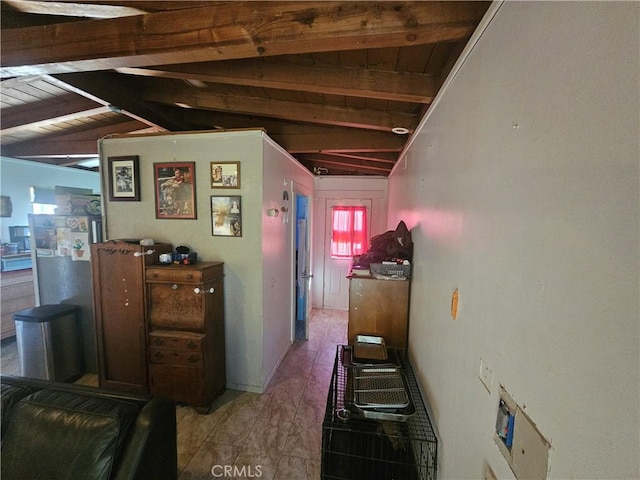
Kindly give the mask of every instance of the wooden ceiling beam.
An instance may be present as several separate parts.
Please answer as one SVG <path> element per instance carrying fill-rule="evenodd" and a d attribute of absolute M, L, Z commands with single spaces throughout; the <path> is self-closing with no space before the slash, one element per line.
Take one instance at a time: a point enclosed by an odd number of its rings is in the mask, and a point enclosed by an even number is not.
<path fill-rule="evenodd" d="M 145 124 L 150 128 L 163 130 L 167 129 L 142 114 L 148 113 L 146 107 L 142 107 L 142 111 L 138 113 L 136 112 L 123 109 L 121 105 L 128 105 L 134 108 L 139 104 L 136 97 L 124 92 L 116 92 L 110 91 L 108 85 L 105 89 L 104 75 L 111 76 L 107 82 L 114 86 L 125 87 L 118 83 L 119 78 L 115 78 L 112 73 L 101 74 L 99 73 L 89 73 L 85 75 L 69 75 L 65 76 L 43 75 L 42 78 L 53 85 L 90 100 L 99 104 L 109 106 L 111 110 L 117 111 L 133 119 Z M 119 106 L 112 105 L 110 101 L 116 100 Z M 159 114 L 151 114 L 150 118 L 156 118 Z M 94 88 L 99 95 L 93 93 Z"/>
<path fill-rule="evenodd" d="M 65 141 L 88 140 L 92 140 L 96 142 L 100 139 L 112 135 L 138 133 L 147 131 L 147 125 L 135 120 L 130 119 L 123 115 L 121 118 L 125 120 L 107 124 L 72 133 L 59 135 L 55 135 L 55 141 Z M 44 137 L 36 142 L 45 144 L 49 137 Z"/>
<path fill-rule="evenodd" d="M 366 168 L 372 171 L 383 172 L 390 172 L 393 167 L 393 164 L 385 166 L 373 165 L 359 161 L 346 161 L 342 158 L 338 159 L 334 158 L 329 154 L 305 154 L 297 155 L 297 159 L 318 162 L 324 162 L 325 164 L 332 165 L 338 164 L 354 166 L 355 167 Z"/>
<path fill-rule="evenodd" d="M 47 100 L 17 107 L 4 108 L 0 111 L 1 117 L 1 132 L 4 134 L 8 133 L 10 129 L 14 129 L 22 127 L 25 129 L 43 123 L 47 124 L 70 120 L 87 116 L 87 112 L 94 110 L 96 107 L 96 103 L 88 99 L 79 97 L 77 95 L 69 94 L 62 97 L 55 98 L 53 101 Z"/>
<path fill-rule="evenodd" d="M 172 65 L 153 68 L 127 68 L 117 69 L 121 73 L 141 76 L 169 78 L 207 82 L 318 93 L 360 97 L 402 102 L 429 104 L 433 101 L 440 84 L 440 79 L 431 75 L 406 72 L 402 73 L 361 68 L 343 68 L 326 66 L 293 64 L 282 62 L 266 62 L 259 60 L 245 60 L 178 65 Z"/>
<path fill-rule="evenodd" d="M 461 40 L 470 36 L 487 7 L 481 2 L 232 2 L 204 7 L 134 16 L 10 29 L 3 30 L 0 58 L 0 75 L 4 77 L 84 71 L 258 57 L 286 54 L 403 46 Z"/>
<path fill-rule="evenodd" d="M 333 133 L 330 137 L 322 133 L 279 133 L 267 131 L 268 135 L 281 145 L 291 154 L 316 153 L 330 149 L 335 151 L 346 152 L 373 152 L 377 151 L 400 152 L 404 144 L 401 140 L 392 135 L 384 135 L 376 132 L 366 131 L 355 132 L 345 129 L 344 132 Z"/>
<path fill-rule="evenodd" d="M 87 156 L 94 156 L 98 154 L 97 142 L 95 138 L 90 139 L 70 141 L 66 140 L 62 141 L 57 138 L 43 141 L 32 141 L 24 142 L 8 145 L 2 147 L 2 154 L 9 157 L 18 158 L 57 157 L 63 157 L 76 155 Z"/>
<path fill-rule="evenodd" d="M 190 119 L 195 120 L 200 129 L 222 128 L 226 129 L 263 128 L 269 136 L 284 148 L 291 153 L 316 153 L 323 151 L 363 154 L 370 152 L 378 152 L 397 153 L 401 151 L 407 138 L 386 132 L 362 130 L 323 125 L 317 125 L 295 122 L 289 122 L 272 118 L 236 115 L 230 112 L 223 112 L 186 110 L 190 114 Z"/>
<path fill-rule="evenodd" d="M 82 95 L 109 104 L 111 110 L 124 114 L 149 126 L 163 130 L 178 131 L 188 129 L 184 122 L 178 120 L 180 116 L 175 114 L 182 109 L 174 108 L 169 109 L 160 105 L 149 104 L 140 98 L 137 86 L 123 80 L 120 75 L 110 72 L 85 72 L 50 76 L 58 85 Z"/>
<path fill-rule="evenodd" d="M 393 127 L 402 126 L 412 131 L 417 125 L 420 119 L 417 115 L 398 112 L 386 112 L 378 110 L 370 110 L 288 101 L 233 95 L 223 95 L 200 89 L 190 89 L 185 85 L 184 89 L 168 88 L 157 88 L 144 93 L 144 100 L 171 105 L 181 105 L 193 109 L 203 109 L 278 118 L 291 121 L 325 125 L 330 125 L 390 132 Z"/>
<path fill-rule="evenodd" d="M 317 159 L 306 157 L 298 159 L 301 163 L 308 166 L 311 171 L 314 166 L 323 166 L 327 168 L 331 168 L 333 170 L 338 170 L 353 173 L 353 172 L 357 173 L 387 176 L 392 169 L 382 169 L 360 165 L 331 161 L 324 159 Z"/>
<path fill-rule="evenodd" d="M 341 153 L 329 150 L 325 150 L 327 151 L 322 151 L 322 153 L 326 153 L 331 155 L 337 157 L 348 159 L 376 162 L 387 163 L 393 165 L 396 163 L 396 160 L 385 158 L 378 158 L 373 156 L 355 155 L 356 154 Z"/>
<path fill-rule="evenodd" d="M 81 118 L 107 113 L 111 111 L 108 107 L 100 106 L 87 110 L 74 112 L 54 117 L 44 119 L 26 124 L 17 125 L 12 127 L 4 128 L 4 124 L 0 132 L 3 135 L 7 135 L 30 129 L 44 127 L 59 123 L 72 121 Z"/>

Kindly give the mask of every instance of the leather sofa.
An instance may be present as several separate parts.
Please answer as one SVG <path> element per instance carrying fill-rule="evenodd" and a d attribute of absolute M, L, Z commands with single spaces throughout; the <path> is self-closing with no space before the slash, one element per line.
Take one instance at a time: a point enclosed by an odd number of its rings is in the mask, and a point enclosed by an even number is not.
<path fill-rule="evenodd" d="M 160 480 L 177 478 L 177 455 L 175 403 L 167 398 L 107 391 L 86 386 L 1 375 L 1 478 L 5 480 L 46 479 L 75 479 Z"/>

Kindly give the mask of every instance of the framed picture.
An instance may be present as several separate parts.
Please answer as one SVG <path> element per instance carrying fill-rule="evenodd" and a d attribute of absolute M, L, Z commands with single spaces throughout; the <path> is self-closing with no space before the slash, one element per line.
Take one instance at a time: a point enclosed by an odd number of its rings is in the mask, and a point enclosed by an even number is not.
<path fill-rule="evenodd" d="M 174 162 L 172 163 L 154 163 L 154 175 L 155 193 L 156 219 L 196 219 L 195 170 L 195 162 Z"/>
<path fill-rule="evenodd" d="M 211 196 L 212 236 L 223 236 L 242 237 L 242 231 L 241 196 Z"/>
<path fill-rule="evenodd" d="M 240 162 L 211 162 L 210 166 L 211 168 L 211 188 L 233 188 L 235 189 L 240 188 Z"/>
<path fill-rule="evenodd" d="M 108 157 L 109 201 L 140 201 L 139 161 L 139 156 L 120 156 L 118 157 Z"/>

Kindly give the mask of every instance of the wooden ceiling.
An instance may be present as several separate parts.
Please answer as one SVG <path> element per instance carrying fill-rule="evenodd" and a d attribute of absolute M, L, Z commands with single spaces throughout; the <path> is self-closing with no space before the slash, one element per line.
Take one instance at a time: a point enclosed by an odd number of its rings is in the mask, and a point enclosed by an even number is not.
<path fill-rule="evenodd" d="M 260 127 L 312 172 L 324 175 L 372 175 L 387 176 L 491 2 L 386 1 L 382 2 L 280 1 L 257 2 L 80 0 L 70 1 L 2 0 L 1 19 L 0 147 L 3 156 L 81 168 L 78 163 L 97 156 L 97 140 L 106 136 L 167 131 L 173 132 Z M 405 134 L 392 133 L 395 126 L 409 131 Z"/>

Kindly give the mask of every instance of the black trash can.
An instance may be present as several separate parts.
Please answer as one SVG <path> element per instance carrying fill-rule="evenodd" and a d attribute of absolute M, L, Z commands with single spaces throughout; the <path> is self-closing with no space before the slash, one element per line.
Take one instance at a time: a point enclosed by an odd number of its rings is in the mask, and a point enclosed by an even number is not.
<path fill-rule="evenodd" d="M 19 372 L 20 376 L 63 382 L 75 381 L 83 374 L 83 360 L 78 331 L 78 320 L 81 310 L 79 306 L 66 304 L 58 305 L 44 305 L 20 311 L 13 314 L 16 330 L 16 338 L 18 354 Z"/>

